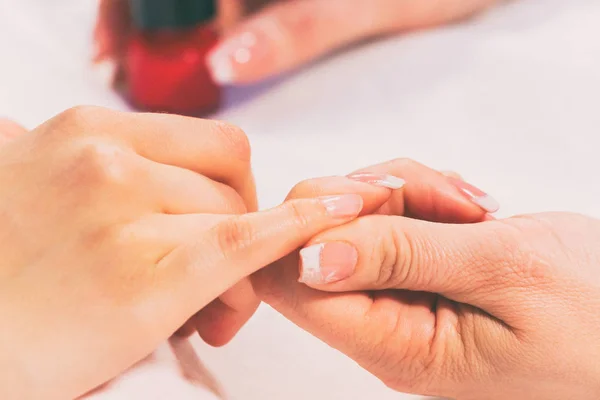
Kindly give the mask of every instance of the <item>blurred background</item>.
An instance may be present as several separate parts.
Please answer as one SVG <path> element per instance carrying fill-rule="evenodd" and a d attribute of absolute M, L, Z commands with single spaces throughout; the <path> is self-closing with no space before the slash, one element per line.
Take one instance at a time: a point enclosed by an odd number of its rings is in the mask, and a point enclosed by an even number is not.
<path fill-rule="evenodd" d="M 296 181 L 316 176 L 346 174 L 360 167 L 398 157 L 409 157 L 435 168 L 454 170 L 495 197 L 502 205 L 501 215 L 555 210 L 581 212 L 600 218 L 600 188 L 596 175 L 600 170 L 600 23 L 600 2 L 593 0 L 514 0 L 470 21 L 433 30 L 404 34 L 363 44 L 261 84 L 226 89 L 224 107 L 212 117 L 229 121 L 241 126 L 250 137 L 261 207 L 279 204 Z M 97 0 L 0 0 L 0 114 L 31 127 L 76 104 L 90 104 L 128 110 L 128 105 L 110 89 L 107 65 L 92 65 L 92 34 L 97 12 Z M 222 349 L 209 348 L 198 341 L 194 343 L 203 361 L 221 381 L 231 399 L 401 399 L 405 397 L 392 392 L 348 360 L 283 319 L 265 305 L 232 344 Z"/>

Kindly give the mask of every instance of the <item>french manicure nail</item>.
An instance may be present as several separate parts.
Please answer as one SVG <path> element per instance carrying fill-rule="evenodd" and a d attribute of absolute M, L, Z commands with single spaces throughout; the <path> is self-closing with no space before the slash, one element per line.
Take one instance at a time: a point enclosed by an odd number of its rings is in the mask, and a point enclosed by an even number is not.
<path fill-rule="evenodd" d="M 349 218 L 357 216 L 363 208 L 363 201 L 361 196 L 354 194 L 348 194 L 350 195 L 329 196 L 318 198 L 325 207 L 328 213 L 335 218 Z"/>
<path fill-rule="evenodd" d="M 329 242 L 306 247 L 300 251 L 300 269 L 301 269 L 299 282 L 310 284 L 324 284 L 337 282 L 349 277 L 354 273 L 358 260 L 358 254 L 354 246 L 341 242 Z"/>
<path fill-rule="evenodd" d="M 395 190 L 402 188 L 405 184 L 404 180 L 395 176 L 386 174 L 362 173 L 358 173 L 347 176 L 350 179 L 361 182 L 390 189 Z"/>
<path fill-rule="evenodd" d="M 225 40 L 212 51 L 208 58 L 207 62 L 213 78 L 217 83 L 224 84 L 228 84 L 235 83 L 239 80 L 240 76 L 245 74 L 245 69 L 248 69 L 247 65 L 259 59 L 264 55 L 266 45 L 259 43 L 259 38 L 263 35 L 256 29 L 250 29 Z M 261 40 L 261 42 L 266 42 L 266 40 Z"/>
<path fill-rule="evenodd" d="M 228 56 L 218 52 L 215 52 L 209 56 L 208 60 L 209 68 L 211 72 L 213 80 L 217 83 L 224 85 L 232 83 L 234 77 L 233 66 Z"/>
<path fill-rule="evenodd" d="M 492 197 L 486 193 L 474 186 L 462 180 L 452 177 L 448 177 L 449 181 L 467 198 L 475 204 L 482 208 L 484 210 L 490 213 L 494 213 L 498 211 L 500 207 L 498 202 Z"/>

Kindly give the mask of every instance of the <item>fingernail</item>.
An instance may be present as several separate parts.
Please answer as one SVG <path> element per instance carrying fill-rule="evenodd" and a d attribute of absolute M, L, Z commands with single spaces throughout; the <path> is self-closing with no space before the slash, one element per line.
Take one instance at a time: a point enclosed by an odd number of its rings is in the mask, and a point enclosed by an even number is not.
<path fill-rule="evenodd" d="M 363 208 L 363 201 L 361 196 L 354 194 L 349 195 L 345 195 L 321 197 L 320 200 L 330 215 L 336 218 L 348 218 L 357 216 Z"/>
<path fill-rule="evenodd" d="M 220 53 L 215 53 L 210 55 L 208 59 L 209 67 L 213 80 L 217 83 L 222 85 L 229 84 L 234 80 L 233 73 L 233 67 L 231 62 L 228 56 Z"/>
<path fill-rule="evenodd" d="M 238 82 L 243 75 L 247 74 L 247 70 L 265 55 L 267 46 L 267 40 L 263 38 L 264 34 L 259 29 L 251 28 L 226 39 L 211 52 L 208 57 L 208 66 L 213 78 L 217 83 L 224 84 L 230 84 Z"/>
<path fill-rule="evenodd" d="M 452 177 L 448 177 L 449 181 L 466 197 L 471 201 L 489 213 L 493 213 L 499 210 L 500 207 L 498 202 L 492 197 L 486 193 L 474 186 L 462 180 Z"/>
<path fill-rule="evenodd" d="M 354 273 L 358 260 L 358 254 L 355 248 L 347 243 L 339 242 L 330 242 L 316 245 L 304 248 L 300 252 L 300 275 L 299 282 L 310 284 L 323 284 L 337 282 L 349 277 Z"/>
<path fill-rule="evenodd" d="M 390 175 L 384 174 L 362 173 L 348 175 L 347 177 L 350 179 L 361 182 L 394 190 L 402 188 L 405 184 L 405 181 L 403 179 Z"/>

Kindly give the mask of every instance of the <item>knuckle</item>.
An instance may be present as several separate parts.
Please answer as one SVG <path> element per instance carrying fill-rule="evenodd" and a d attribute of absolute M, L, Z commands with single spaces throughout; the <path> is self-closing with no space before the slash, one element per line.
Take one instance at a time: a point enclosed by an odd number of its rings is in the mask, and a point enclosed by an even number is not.
<path fill-rule="evenodd" d="M 256 237 L 256 232 L 253 226 L 248 220 L 238 217 L 234 217 L 219 224 L 215 227 L 216 233 L 217 248 L 223 258 L 229 258 L 230 254 L 240 253 L 251 246 Z"/>
<path fill-rule="evenodd" d="M 392 160 L 390 163 L 391 165 L 399 170 L 411 170 L 419 167 L 421 165 L 420 164 L 413 160 L 409 158 L 399 158 Z"/>
<path fill-rule="evenodd" d="M 220 121 L 216 121 L 216 130 L 218 135 L 223 138 L 226 143 L 228 151 L 237 158 L 245 162 L 250 163 L 251 159 L 251 145 L 248 137 L 242 129 L 234 125 Z"/>
<path fill-rule="evenodd" d="M 376 280 L 376 287 L 392 287 L 402 283 L 403 279 L 398 279 L 398 252 L 396 246 L 395 248 L 394 240 L 388 238 L 379 241 L 379 252 L 381 255 L 381 265 Z"/>
<path fill-rule="evenodd" d="M 102 113 L 103 109 L 99 107 L 91 106 L 86 106 L 82 105 L 80 106 L 76 106 L 64 111 L 56 117 L 56 122 L 63 124 L 69 127 L 79 128 L 88 125 L 92 121 L 98 118 L 98 114 Z"/>
<path fill-rule="evenodd" d="M 290 191 L 286 199 L 294 199 L 309 198 L 315 196 L 319 191 L 317 181 L 314 179 L 308 179 L 300 182 L 295 185 Z"/>
<path fill-rule="evenodd" d="M 121 186 L 127 184 L 127 170 L 124 151 L 117 146 L 104 143 L 84 143 L 78 148 L 69 164 L 67 173 L 79 183 L 87 185 L 98 186 Z"/>
<path fill-rule="evenodd" d="M 382 235 L 379 244 L 379 251 L 381 255 L 381 266 L 377 280 L 378 287 L 403 287 L 410 283 L 411 288 L 417 288 L 425 285 L 421 270 L 417 264 L 416 260 L 422 260 L 421 249 L 426 246 L 419 245 L 418 236 L 406 234 L 407 230 L 397 228 L 390 226 L 385 230 L 386 234 Z"/>
<path fill-rule="evenodd" d="M 309 217 L 310 213 L 306 206 L 306 204 L 298 201 L 289 201 L 282 206 L 283 208 L 284 219 L 288 221 L 292 225 L 296 227 L 300 232 L 310 225 L 311 221 Z"/>
<path fill-rule="evenodd" d="M 40 128 L 41 137 L 50 140 L 61 140 L 65 138 L 86 136 L 91 134 L 93 130 L 98 129 L 99 124 L 105 120 L 105 109 L 94 106 L 76 106 L 62 112 L 50 120 Z"/>

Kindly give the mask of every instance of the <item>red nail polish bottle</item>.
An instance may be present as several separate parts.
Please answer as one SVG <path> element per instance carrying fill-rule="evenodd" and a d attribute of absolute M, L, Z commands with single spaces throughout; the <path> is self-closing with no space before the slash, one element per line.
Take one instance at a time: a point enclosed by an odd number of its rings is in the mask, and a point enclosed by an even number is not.
<path fill-rule="evenodd" d="M 124 66 L 128 82 L 127 96 L 134 106 L 143 110 L 196 116 L 214 111 L 218 108 L 220 101 L 220 88 L 212 79 L 206 63 L 206 55 L 216 43 L 218 39 L 217 31 L 211 24 L 216 14 L 216 0 L 129 0 L 134 29 L 128 48 Z"/>

